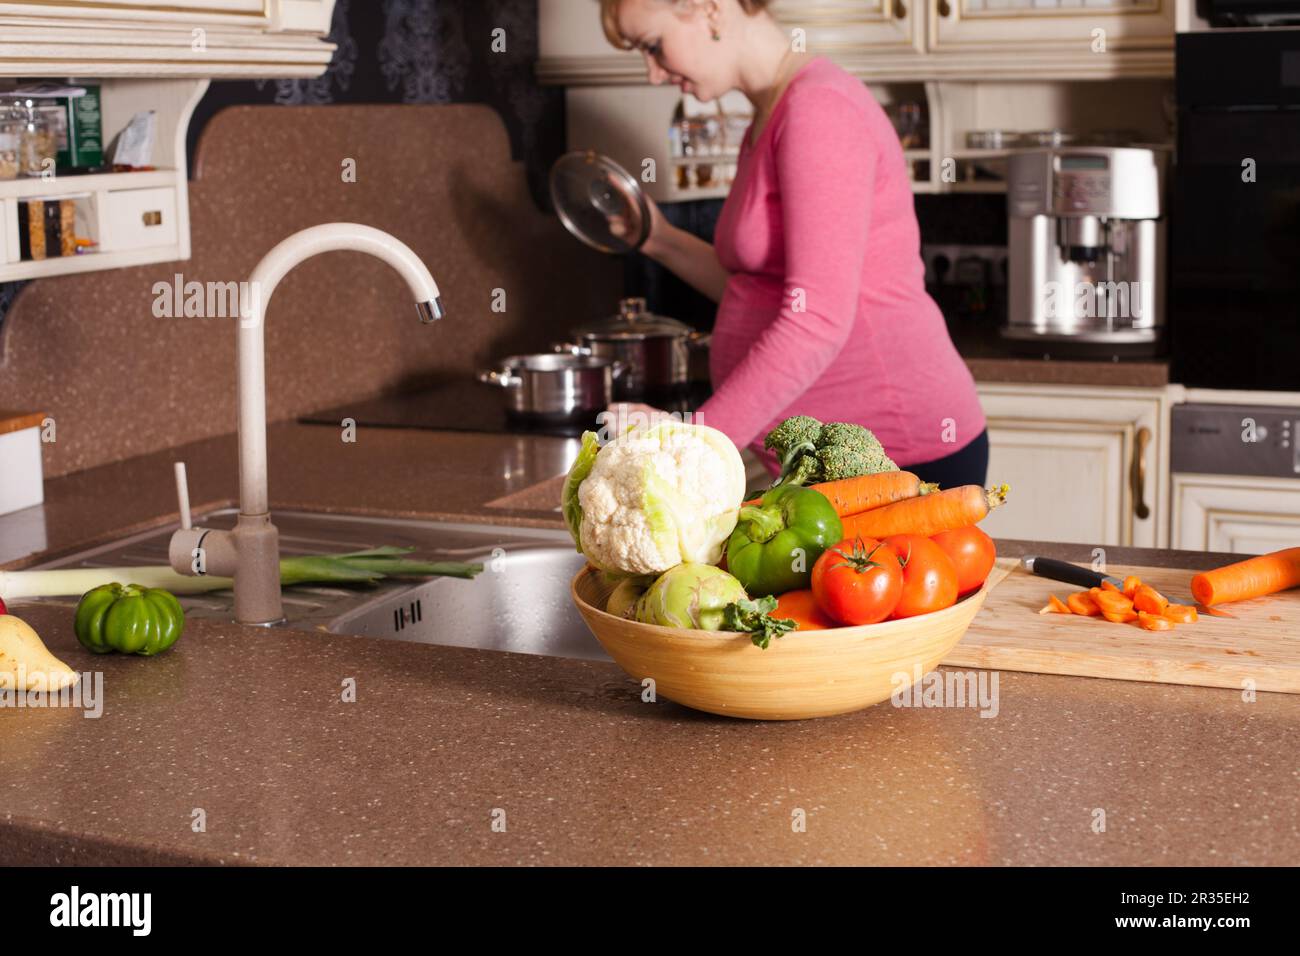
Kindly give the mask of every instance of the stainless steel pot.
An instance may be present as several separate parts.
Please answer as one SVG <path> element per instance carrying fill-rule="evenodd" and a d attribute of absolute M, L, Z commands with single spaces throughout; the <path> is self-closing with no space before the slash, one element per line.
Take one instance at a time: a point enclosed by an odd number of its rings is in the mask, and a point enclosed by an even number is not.
<path fill-rule="evenodd" d="M 573 330 L 575 341 L 556 345 L 555 351 L 572 355 L 603 357 L 623 363 L 627 370 L 614 384 L 615 400 L 644 400 L 662 397 L 685 388 L 690 382 L 690 354 L 692 349 L 707 347 L 711 336 L 677 320 L 647 312 L 645 298 L 625 298 L 620 301 L 619 314 Z"/>
<path fill-rule="evenodd" d="M 510 356 L 502 360 L 497 368 L 481 371 L 477 377 L 480 382 L 501 388 L 505 394 L 507 412 L 519 416 L 577 416 L 597 413 L 607 408 L 613 399 L 615 382 L 624 373 L 626 365 L 606 356 L 540 353 Z"/>

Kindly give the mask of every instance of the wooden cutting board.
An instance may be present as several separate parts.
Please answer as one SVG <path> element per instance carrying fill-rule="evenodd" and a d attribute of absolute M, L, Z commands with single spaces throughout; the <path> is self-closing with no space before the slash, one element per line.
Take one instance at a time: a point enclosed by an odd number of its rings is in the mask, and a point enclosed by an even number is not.
<path fill-rule="evenodd" d="M 1011 570 L 992 590 L 961 641 L 943 661 L 943 665 L 1242 689 L 1251 681 L 1255 690 L 1300 693 L 1300 589 L 1224 606 L 1236 619 L 1202 615 L 1195 624 L 1180 624 L 1168 632 L 1144 631 L 1134 624 L 1114 624 L 1099 618 L 1036 613 L 1053 593 L 1063 600 L 1078 587 L 1036 576 L 1024 570 L 1016 559 L 998 559 L 999 567 Z M 1183 569 L 1112 566 L 1106 572 L 1119 578 L 1134 573 L 1176 603 L 1191 603 L 1190 582 L 1194 572 Z"/>

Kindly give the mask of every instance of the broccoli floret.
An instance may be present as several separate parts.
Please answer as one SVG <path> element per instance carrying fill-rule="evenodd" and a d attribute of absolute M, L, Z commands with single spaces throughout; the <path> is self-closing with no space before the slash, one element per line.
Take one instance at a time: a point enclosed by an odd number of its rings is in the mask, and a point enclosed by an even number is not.
<path fill-rule="evenodd" d="M 820 465 L 818 481 L 828 481 L 854 477 L 863 474 L 868 461 L 860 449 L 841 447 L 833 447 L 819 450 L 817 457 Z"/>
<path fill-rule="evenodd" d="M 821 422 L 809 416 L 794 416 L 783 421 L 768 433 L 764 442 L 764 447 L 775 452 L 783 461 L 793 453 L 815 447 L 823 426 Z"/>
<path fill-rule="evenodd" d="M 854 423 L 838 422 L 831 422 L 823 425 L 815 442 L 818 448 L 826 448 L 838 446 L 853 448 L 864 448 L 874 441 L 874 436 L 862 426 Z"/>
<path fill-rule="evenodd" d="M 764 441 L 764 447 L 774 452 L 781 461 L 781 472 L 775 484 L 789 483 L 796 473 L 801 480 L 793 483 L 803 484 L 815 480 L 815 473 L 820 467 L 815 459 L 816 443 L 822 428 L 821 422 L 809 416 L 794 416 L 783 421 L 768 433 Z"/>
<path fill-rule="evenodd" d="M 792 484 L 803 485 L 899 469 L 888 456 L 880 443 L 870 431 L 855 423 L 835 422 L 824 424 L 809 416 L 795 416 L 782 422 L 767 435 L 764 444 L 781 458 L 781 474 L 773 485 Z"/>
<path fill-rule="evenodd" d="M 888 456 L 881 444 L 870 431 L 857 424 L 836 422 L 823 426 L 818 442 L 817 456 L 821 464 L 822 480 L 830 481 L 887 471 L 895 471 L 899 468 Z"/>

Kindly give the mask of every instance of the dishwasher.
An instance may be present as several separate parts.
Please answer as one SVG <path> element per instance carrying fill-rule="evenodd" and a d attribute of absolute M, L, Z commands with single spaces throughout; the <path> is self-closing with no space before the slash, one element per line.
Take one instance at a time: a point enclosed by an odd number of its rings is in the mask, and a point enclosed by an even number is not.
<path fill-rule="evenodd" d="M 1173 501 L 1170 546 L 1176 549 L 1217 551 L 1247 554 L 1266 553 L 1300 543 L 1300 407 L 1254 404 L 1220 404 L 1196 402 L 1175 405 L 1171 412 L 1171 476 Z"/>

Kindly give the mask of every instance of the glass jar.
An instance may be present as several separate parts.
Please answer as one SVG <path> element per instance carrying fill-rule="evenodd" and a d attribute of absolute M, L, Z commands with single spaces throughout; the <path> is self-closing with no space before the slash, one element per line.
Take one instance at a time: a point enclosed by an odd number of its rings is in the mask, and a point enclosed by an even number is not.
<path fill-rule="evenodd" d="M 18 156 L 19 174 L 38 178 L 47 171 L 53 173 L 58 152 L 60 137 L 65 124 L 66 114 L 58 105 L 48 105 L 39 100 L 28 99 L 17 101 L 11 115 L 16 118 L 19 129 Z"/>
<path fill-rule="evenodd" d="M 0 181 L 15 180 L 19 172 L 18 154 L 21 137 L 21 125 L 18 120 L 10 115 L 7 107 L 0 103 Z"/>

